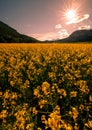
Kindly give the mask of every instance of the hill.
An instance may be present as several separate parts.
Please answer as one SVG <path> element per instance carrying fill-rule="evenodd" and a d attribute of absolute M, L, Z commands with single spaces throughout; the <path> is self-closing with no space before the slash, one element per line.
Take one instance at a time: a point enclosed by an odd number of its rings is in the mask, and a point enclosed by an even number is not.
<path fill-rule="evenodd" d="M 68 38 L 58 40 L 55 42 L 88 42 L 92 41 L 92 29 L 88 30 L 78 30 L 72 33 Z"/>
<path fill-rule="evenodd" d="M 32 37 L 27 36 L 19 33 L 14 29 L 6 24 L 0 21 L 0 43 L 35 43 L 39 42 L 44 43 L 44 42 L 48 43 L 56 42 L 63 43 L 65 42 L 66 43 L 83 42 L 88 42 L 92 41 L 92 29 L 88 30 L 78 30 L 74 32 L 68 37 L 64 39 L 61 39 L 53 41 L 43 41 L 45 42 L 38 41 L 38 40 Z"/>
<path fill-rule="evenodd" d="M 27 36 L 19 33 L 14 29 L 6 24 L 0 21 L 0 43 L 34 43 L 38 42 L 38 40 L 32 37 Z"/>

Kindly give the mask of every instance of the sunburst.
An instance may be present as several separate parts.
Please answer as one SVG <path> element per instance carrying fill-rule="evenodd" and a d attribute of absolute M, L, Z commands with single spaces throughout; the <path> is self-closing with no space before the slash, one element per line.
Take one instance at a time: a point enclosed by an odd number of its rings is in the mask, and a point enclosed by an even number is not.
<path fill-rule="evenodd" d="M 74 19 L 77 15 L 75 10 L 73 9 L 68 10 L 65 14 L 66 18 L 69 20 Z"/>

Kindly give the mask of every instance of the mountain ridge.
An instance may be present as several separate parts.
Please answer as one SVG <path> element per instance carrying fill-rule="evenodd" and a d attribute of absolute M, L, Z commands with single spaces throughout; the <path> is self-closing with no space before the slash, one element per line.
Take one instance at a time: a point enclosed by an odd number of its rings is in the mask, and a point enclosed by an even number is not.
<path fill-rule="evenodd" d="M 92 42 L 92 29 L 88 30 L 77 30 L 73 32 L 73 33 L 69 35 L 69 37 L 63 39 L 59 39 L 51 41 L 45 40 L 47 41 L 43 41 L 43 42 L 36 39 L 32 37 L 26 36 L 28 35 L 21 34 L 14 29 L 8 25 L 1 21 L 0 22 L 0 43 L 40 43 L 38 42 L 43 43 L 53 43 L 53 42 L 57 43 L 55 42 L 60 43 L 71 43 L 86 42 Z"/>
<path fill-rule="evenodd" d="M 60 43 L 65 42 L 70 42 L 68 43 L 73 42 L 92 42 L 92 29 L 88 30 L 77 30 L 73 32 L 73 33 L 69 35 L 69 37 L 62 39 L 56 40 L 56 42 L 62 42 Z"/>
<path fill-rule="evenodd" d="M 38 40 L 32 37 L 30 37 L 26 35 L 18 33 L 17 31 L 8 25 L 1 21 L 0 22 L 0 43 L 33 43 L 40 42 Z"/>

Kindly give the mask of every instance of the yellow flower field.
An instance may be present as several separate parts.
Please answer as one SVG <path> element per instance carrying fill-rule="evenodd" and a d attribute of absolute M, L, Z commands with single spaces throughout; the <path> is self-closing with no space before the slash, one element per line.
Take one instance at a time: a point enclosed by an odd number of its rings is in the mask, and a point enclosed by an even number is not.
<path fill-rule="evenodd" d="M 81 130 L 79 129 L 85 130 L 92 129 L 92 44 L 0 44 L 0 130 Z"/>

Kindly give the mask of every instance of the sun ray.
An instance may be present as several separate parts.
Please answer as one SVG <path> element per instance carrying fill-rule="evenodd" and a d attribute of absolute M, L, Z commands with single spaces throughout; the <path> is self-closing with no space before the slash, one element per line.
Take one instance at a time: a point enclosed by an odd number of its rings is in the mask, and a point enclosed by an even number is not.
<path fill-rule="evenodd" d="M 77 15 L 76 16 L 76 11 L 72 9 L 69 10 L 65 13 L 67 14 L 65 14 L 67 19 L 70 20 L 76 17 Z"/>
<path fill-rule="evenodd" d="M 63 9 L 62 13 L 60 10 L 61 21 L 63 17 L 64 22 L 66 23 L 70 23 L 70 21 L 73 21 L 74 24 L 76 20 L 78 20 L 79 17 L 83 15 L 82 11 L 83 9 L 84 2 L 80 0 L 76 1 L 77 0 L 71 0 L 73 1 L 69 0 L 68 1 L 66 5 L 66 0 L 64 0 L 63 4 L 63 8 L 62 11 Z"/>

